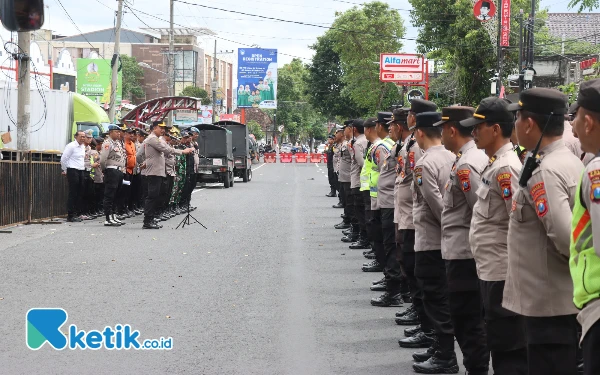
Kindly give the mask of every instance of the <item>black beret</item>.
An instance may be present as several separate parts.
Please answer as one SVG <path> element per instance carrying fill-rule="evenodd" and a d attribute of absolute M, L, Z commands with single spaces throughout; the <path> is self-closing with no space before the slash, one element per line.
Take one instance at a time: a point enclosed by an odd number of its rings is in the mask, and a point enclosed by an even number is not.
<path fill-rule="evenodd" d="M 445 107 L 442 109 L 441 120 L 433 125 L 435 126 L 439 126 L 444 124 L 448 122 L 459 122 L 463 120 L 471 118 L 475 110 L 474 108 L 466 106 L 451 106 L 449 107 Z"/>
<path fill-rule="evenodd" d="M 519 96 L 519 102 L 508 105 L 508 110 L 512 112 L 520 110 L 524 110 L 530 112 L 543 115 L 563 115 L 567 113 L 567 97 L 561 92 L 555 89 L 543 88 L 533 88 L 521 92 Z"/>
<path fill-rule="evenodd" d="M 387 123 L 391 120 L 392 116 L 393 116 L 391 112 L 378 112 L 376 122 L 387 126 Z"/>
<path fill-rule="evenodd" d="M 377 118 L 373 117 L 371 117 L 364 121 L 363 126 L 365 128 L 374 127 L 376 126 Z"/>
<path fill-rule="evenodd" d="M 354 119 L 351 126 L 354 127 L 359 128 L 363 128 L 364 126 L 364 120 L 362 119 Z"/>
<path fill-rule="evenodd" d="M 416 114 L 426 112 L 432 112 L 436 111 L 437 107 L 437 105 L 433 102 L 421 99 L 413 99 L 411 103 L 410 112 L 412 112 Z"/>
<path fill-rule="evenodd" d="M 435 124 L 441 120 L 441 114 L 437 112 L 424 112 L 416 115 L 416 128 L 430 128 L 434 127 L 434 123 Z"/>
<path fill-rule="evenodd" d="M 600 79 L 594 79 L 587 81 L 583 82 L 580 86 L 577 102 L 573 112 L 569 111 L 569 113 L 575 113 L 579 107 L 583 107 L 587 110 L 600 113 Z"/>
<path fill-rule="evenodd" d="M 495 97 L 489 97 L 482 100 L 471 118 L 461 121 L 459 125 L 466 127 L 471 127 L 484 122 L 493 123 L 507 123 L 514 122 L 514 114 L 507 109 L 510 102 L 506 99 L 499 98 L 494 96 Z"/>

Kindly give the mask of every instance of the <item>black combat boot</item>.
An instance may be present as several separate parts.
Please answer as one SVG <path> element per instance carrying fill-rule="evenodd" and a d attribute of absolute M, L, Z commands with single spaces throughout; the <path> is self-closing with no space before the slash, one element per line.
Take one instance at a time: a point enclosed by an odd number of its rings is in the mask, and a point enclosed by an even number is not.
<path fill-rule="evenodd" d="M 453 352 L 447 354 L 443 354 L 439 351 L 436 351 L 433 356 L 424 362 L 418 363 L 413 364 L 413 368 L 415 372 L 419 373 L 430 374 L 455 374 L 459 372 L 459 368 L 456 357 L 455 353 Z"/>

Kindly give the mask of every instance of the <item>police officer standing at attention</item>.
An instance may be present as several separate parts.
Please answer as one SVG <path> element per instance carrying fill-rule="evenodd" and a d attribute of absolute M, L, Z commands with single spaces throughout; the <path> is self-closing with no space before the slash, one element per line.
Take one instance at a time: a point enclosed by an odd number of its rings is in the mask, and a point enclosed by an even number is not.
<path fill-rule="evenodd" d="M 445 264 L 441 251 L 441 218 L 444 205 L 443 196 L 445 192 L 444 187 L 448 181 L 452 164 L 455 158 L 453 154 L 444 148 L 441 141 L 441 128 L 433 126 L 442 119 L 438 112 L 425 112 L 417 115 L 415 137 L 420 148 L 424 150 L 424 154 L 416 164 L 413 175 L 414 189 L 413 199 L 414 205 L 413 213 L 416 230 L 415 237 L 415 275 L 422 287 L 423 295 L 423 305 L 426 313 L 433 325 L 437 340 L 437 347 L 432 356 L 425 361 L 413 364 L 413 369 L 419 373 L 455 373 L 459 370 L 454 349 L 454 331 L 450 315 Z"/>
<path fill-rule="evenodd" d="M 404 144 L 398 156 L 400 167 L 399 185 L 396 192 L 397 196 L 397 202 L 396 206 L 399 211 L 398 230 L 402 232 L 402 256 L 413 303 L 411 307 L 402 312 L 396 313 L 396 323 L 400 325 L 412 325 L 421 323 L 414 328 L 409 328 L 404 331 L 407 338 L 399 340 L 399 346 L 410 348 L 427 348 L 432 342 L 432 338 L 426 335 L 432 333 L 433 327 L 424 309 L 422 301 L 422 291 L 418 283 L 414 272 L 415 268 L 415 227 L 413 221 L 413 172 L 416 164 L 423 155 L 423 151 L 417 144 L 414 131 L 416 124 L 416 115 L 425 112 L 434 112 L 437 108 L 435 103 L 420 99 L 413 99 L 406 118 L 407 127 L 410 134 L 404 140 Z M 415 354 L 421 360 L 423 358 Z"/>
<path fill-rule="evenodd" d="M 361 183 L 360 178 L 362 168 L 364 164 L 364 157 L 367 150 L 367 146 L 368 142 L 364 133 L 364 119 L 355 119 L 352 124 L 353 136 L 354 139 L 351 145 L 351 155 L 352 159 L 351 170 L 351 187 L 354 203 L 354 214 L 359 230 L 358 240 L 349 246 L 350 249 L 370 249 L 370 243 L 366 227 L 365 210 L 363 194 L 360 190 Z"/>
<path fill-rule="evenodd" d="M 600 374 L 600 358 L 598 354 L 600 343 L 600 288 L 598 277 L 600 270 L 600 248 L 596 250 L 594 244 L 594 237 L 600 238 L 600 160 L 598 156 L 600 152 L 600 78 L 581 83 L 579 91 L 575 118 L 572 124 L 575 133 L 581 141 L 582 151 L 596 155 L 587 165 L 578 185 L 573 212 L 572 231 L 570 250 L 570 266 L 574 287 L 574 303 L 581 311 L 577 317 L 582 327 L 582 334 L 584 369 L 584 375 Z"/>
<path fill-rule="evenodd" d="M 463 354 L 463 363 L 469 374 L 488 375 L 490 354 L 487 348 L 482 311 L 481 298 L 475 261 L 468 240 L 473 207 L 478 199 L 476 193 L 481 183 L 481 173 L 489 161 L 485 154 L 477 148 L 472 136 L 473 126 L 460 125 L 460 121 L 470 119 L 475 111 L 472 107 L 453 106 L 442 109 L 442 120 L 433 126 L 442 127 L 442 142 L 445 148 L 456 155 L 450 173 L 450 177 L 445 187 L 444 205 L 441 217 L 442 233 L 442 257 L 445 261 L 450 312 L 456 338 Z"/>
<path fill-rule="evenodd" d="M 328 181 L 330 186 L 330 192 L 325 196 L 332 197 L 336 197 L 338 188 L 337 187 L 337 177 L 334 171 L 333 156 L 334 153 L 333 148 L 333 142 L 334 136 L 330 134 L 328 137 L 326 154 L 327 158 Z"/>
<path fill-rule="evenodd" d="M 166 175 L 165 156 L 172 153 L 179 154 L 189 154 L 193 152 L 195 148 L 187 148 L 183 150 L 178 150 L 171 147 L 163 140 L 159 138 L 165 135 L 166 124 L 155 122 L 151 129 L 151 133 L 146 139 L 143 144 L 145 159 L 145 171 L 147 187 L 147 196 L 145 204 L 143 229 L 159 229 L 160 227 L 155 221 L 161 202 L 160 192 L 162 181 Z"/>
<path fill-rule="evenodd" d="M 390 138 L 389 129 L 392 112 L 379 112 L 376 127 L 377 134 L 381 141 L 379 145 L 373 150 L 373 159 L 377 166 L 377 171 L 373 173 L 371 179 L 376 179 L 377 187 L 377 206 L 380 220 L 378 224 L 382 234 L 383 256 L 383 262 L 386 291 L 381 296 L 371 299 L 371 305 L 385 307 L 402 305 L 401 287 L 402 283 L 402 275 L 398 258 L 395 238 L 394 215 L 394 190 L 396 175 L 396 159 L 394 153 L 395 141 Z"/>
<path fill-rule="evenodd" d="M 352 124 L 352 120 L 348 120 L 344 122 L 343 131 L 344 140 L 340 149 L 340 163 L 338 179 L 343 191 L 345 203 L 344 208 L 345 221 L 350 224 L 349 232 L 345 236 L 341 238 L 341 242 L 352 243 L 358 239 L 358 231 L 356 219 L 354 217 L 354 197 L 351 191 L 351 165 L 352 161 L 351 154 L 351 145 L 350 141 L 352 137 L 352 128 L 349 126 Z"/>
<path fill-rule="evenodd" d="M 471 250 L 476 263 L 483 305 L 487 343 L 492 359 L 492 366 L 495 375 L 527 375 L 527 354 L 525 340 L 524 321 L 523 317 L 502 307 L 502 300 L 508 260 L 507 249 L 508 230 L 513 194 L 518 188 L 518 178 L 522 165 L 518 156 L 514 151 L 510 138 L 514 124 L 514 115 L 507 110 L 508 101 L 497 97 L 491 97 L 482 100 L 472 118 L 460 122 L 461 126 L 473 127 L 474 141 L 478 148 L 484 150 L 489 159 L 481 175 L 481 183 L 476 191 L 478 198 L 474 206 L 469 239 Z M 457 326 L 455 334 L 459 335 Z"/>
<path fill-rule="evenodd" d="M 344 140 L 343 127 L 337 126 L 336 124 L 336 130 L 334 138 L 333 149 L 333 166 L 338 188 L 338 196 L 339 200 L 338 204 L 331 206 L 334 208 L 345 208 L 345 198 L 342 185 L 339 179 L 339 175 L 341 151 L 341 147 Z M 344 216 L 344 221 L 334 227 L 337 229 L 346 229 L 350 227 L 349 220 L 348 222 Z"/>
<path fill-rule="evenodd" d="M 566 96 L 557 90 L 542 88 L 534 88 L 521 92 L 519 102 L 508 106 L 509 111 L 517 111 L 516 132 L 519 143 L 531 152 L 524 163 L 519 182 L 519 188 L 514 195 L 508 233 L 508 268 L 502 306 L 525 317 L 529 375 L 569 375 L 577 373 L 577 347 L 578 325 L 576 319 L 577 310 L 573 304 L 573 287 L 568 264 L 572 209 L 575 199 L 577 183 L 580 179 L 584 164 L 565 145 L 562 138 L 564 128 L 563 116 L 567 111 Z"/>
<path fill-rule="evenodd" d="M 122 184 L 127 156 L 126 152 L 120 139 L 121 133 L 121 127 L 112 124 L 108 126 L 109 133 L 103 144 L 100 156 L 100 162 L 104 177 L 104 200 L 105 226 L 117 226 L 125 224 L 116 218 L 114 213 L 116 205 L 115 198 Z"/>

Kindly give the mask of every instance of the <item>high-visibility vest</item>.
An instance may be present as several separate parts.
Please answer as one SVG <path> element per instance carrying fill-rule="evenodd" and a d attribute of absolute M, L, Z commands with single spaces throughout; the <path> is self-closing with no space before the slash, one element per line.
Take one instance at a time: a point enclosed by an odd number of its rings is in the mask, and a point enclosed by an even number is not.
<path fill-rule="evenodd" d="M 387 137 L 386 138 L 375 143 L 367 155 L 367 160 L 368 158 L 370 168 L 371 168 L 369 176 L 369 188 L 371 197 L 376 198 L 378 191 L 378 181 L 380 174 L 377 164 L 371 160 L 372 149 L 373 151 L 379 146 L 384 147 L 390 154 L 395 142 L 391 138 Z M 367 161 L 364 162 L 367 164 Z"/>
<path fill-rule="evenodd" d="M 582 181 L 580 180 L 577 189 L 573 211 L 571 236 L 569 265 L 574 287 L 574 304 L 580 309 L 590 301 L 600 297 L 600 259 L 594 250 L 591 218 L 588 210 L 581 201 L 581 189 Z"/>
<path fill-rule="evenodd" d="M 369 191 L 369 187 L 370 173 L 372 169 L 370 164 L 372 163 L 369 158 L 369 155 L 374 145 L 372 144 L 367 150 L 364 156 L 364 161 L 363 165 L 361 169 L 360 178 L 360 191 Z"/>

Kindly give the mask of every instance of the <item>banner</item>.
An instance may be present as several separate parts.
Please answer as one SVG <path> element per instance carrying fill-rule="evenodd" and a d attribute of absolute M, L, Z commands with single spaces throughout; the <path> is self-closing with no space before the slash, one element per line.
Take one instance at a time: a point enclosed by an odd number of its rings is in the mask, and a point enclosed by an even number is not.
<path fill-rule="evenodd" d="M 510 40 L 510 29 L 511 1 L 509 0 L 502 0 L 501 23 L 501 32 L 500 47 L 508 47 Z"/>
<path fill-rule="evenodd" d="M 76 92 L 88 97 L 93 101 L 100 104 L 106 104 L 110 103 L 111 84 L 112 75 L 111 60 L 107 59 L 89 59 L 79 58 L 77 61 L 77 87 Z M 115 102 L 117 106 L 121 104 L 122 98 L 122 72 L 119 70 L 116 97 Z"/>
<path fill-rule="evenodd" d="M 277 49 L 250 48 L 240 49 L 238 51 L 238 70 L 237 107 L 242 108 L 257 107 L 255 108 L 277 109 Z"/>

